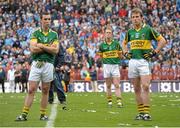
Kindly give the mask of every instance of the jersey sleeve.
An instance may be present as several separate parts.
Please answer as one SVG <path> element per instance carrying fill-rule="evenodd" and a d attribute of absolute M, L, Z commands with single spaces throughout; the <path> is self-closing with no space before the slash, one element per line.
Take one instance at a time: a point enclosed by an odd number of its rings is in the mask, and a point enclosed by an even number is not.
<path fill-rule="evenodd" d="M 116 43 L 116 46 L 118 51 L 122 51 L 122 47 L 120 45 L 118 40 Z"/>
<path fill-rule="evenodd" d="M 53 44 L 57 44 L 55 45 L 59 44 L 58 38 L 58 34 L 56 32 L 55 34 L 55 38 L 54 36 Z"/>
<path fill-rule="evenodd" d="M 152 36 L 153 39 L 158 41 L 161 40 L 162 37 L 161 34 L 154 29 L 152 28 L 150 28 Z"/>
<path fill-rule="evenodd" d="M 30 37 L 30 41 L 33 42 L 37 42 L 37 40 L 36 31 L 32 33 Z"/>

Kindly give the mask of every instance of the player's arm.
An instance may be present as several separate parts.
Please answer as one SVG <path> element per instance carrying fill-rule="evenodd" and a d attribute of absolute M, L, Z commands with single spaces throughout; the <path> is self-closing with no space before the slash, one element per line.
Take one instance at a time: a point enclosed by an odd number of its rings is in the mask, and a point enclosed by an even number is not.
<path fill-rule="evenodd" d="M 122 43 L 122 48 L 123 54 L 129 53 L 128 52 L 128 47 L 127 49 L 128 39 L 128 31 L 125 36 L 125 38 Z"/>
<path fill-rule="evenodd" d="M 45 51 L 51 54 L 57 54 L 59 50 L 59 43 L 58 40 L 55 40 L 55 41 L 54 40 L 52 44 L 50 43 L 50 45 L 42 45 L 41 44 L 39 45 L 43 51 Z M 41 46 L 40 45 L 41 45 Z"/>
<path fill-rule="evenodd" d="M 156 49 L 150 49 L 152 50 L 148 53 L 146 53 L 143 55 L 144 59 L 149 60 L 154 56 L 158 54 L 160 51 L 167 43 L 164 37 L 159 34 L 161 33 L 159 33 L 155 30 L 152 28 L 151 27 L 151 32 L 153 36 L 154 39 L 158 41 L 158 45 Z"/>
<path fill-rule="evenodd" d="M 160 35 L 161 36 L 157 39 L 160 39 L 156 41 L 158 41 L 158 45 L 156 49 L 155 50 L 156 53 L 159 53 L 162 48 L 167 44 L 167 42 L 164 37 Z"/>
<path fill-rule="evenodd" d="M 122 49 L 119 43 L 118 44 L 118 56 L 121 60 L 123 58 Z"/>
<path fill-rule="evenodd" d="M 118 55 L 121 60 L 123 57 L 122 51 L 118 51 Z"/>
<path fill-rule="evenodd" d="M 128 43 L 127 39 L 128 41 L 127 36 L 126 34 L 126 38 L 123 40 L 122 45 L 123 54 L 126 59 L 131 59 L 132 57 L 132 53 L 130 53 L 128 52 L 127 43 Z"/>
<path fill-rule="evenodd" d="M 157 53 L 159 53 L 162 48 L 167 44 L 167 42 L 163 36 L 158 32 L 154 29 L 152 28 L 150 29 L 153 37 L 158 43 L 158 46 L 157 47 L 154 51 Z"/>
<path fill-rule="evenodd" d="M 124 55 L 126 59 L 131 59 L 129 52 L 128 54 L 127 41 L 124 39 L 122 43 L 122 54 Z M 129 55 L 129 56 L 128 57 L 128 55 Z"/>
<path fill-rule="evenodd" d="M 127 43 L 128 42 L 124 39 L 122 43 L 122 47 L 123 53 L 124 54 L 128 52 Z"/>
<path fill-rule="evenodd" d="M 37 44 L 37 39 L 34 38 L 30 40 L 30 51 L 33 53 L 40 53 L 44 51 L 37 45 L 38 43 Z"/>
<path fill-rule="evenodd" d="M 101 57 L 99 58 L 103 58 L 103 53 L 99 52 L 95 53 Z"/>
<path fill-rule="evenodd" d="M 95 53 L 101 57 L 99 58 L 103 58 L 103 54 L 101 50 L 101 46 L 100 44 L 98 51 Z"/>

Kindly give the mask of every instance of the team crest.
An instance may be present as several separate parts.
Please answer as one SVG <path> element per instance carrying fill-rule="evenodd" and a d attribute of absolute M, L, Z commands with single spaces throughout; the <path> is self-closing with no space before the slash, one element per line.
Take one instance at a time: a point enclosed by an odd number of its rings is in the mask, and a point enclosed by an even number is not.
<path fill-rule="evenodd" d="M 145 39 L 145 35 L 144 32 L 141 36 L 142 39 Z"/>

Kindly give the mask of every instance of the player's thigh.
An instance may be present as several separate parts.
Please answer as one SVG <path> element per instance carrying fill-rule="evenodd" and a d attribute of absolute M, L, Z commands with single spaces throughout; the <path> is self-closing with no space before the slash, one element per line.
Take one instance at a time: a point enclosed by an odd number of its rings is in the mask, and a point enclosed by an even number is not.
<path fill-rule="evenodd" d="M 53 64 L 49 63 L 45 63 L 44 68 L 43 66 L 42 77 L 42 82 L 47 83 L 53 81 L 54 77 L 54 68 Z"/>
<path fill-rule="evenodd" d="M 117 88 L 120 86 L 120 77 L 114 77 L 112 78 L 114 86 Z"/>
<path fill-rule="evenodd" d="M 109 64 L 103 64 L 103 74 L 104 78 L 108 78 L 111 77 L 111 71 L 110 73 L 111 68 Z"/>
<path fill-rule="evenodd" d="M 47 94 L 48 93 L 50 88 L 51 82 L 42 82 L 42 86 L 41 89 L 42 87 L 42 92 L 43 94 Z"/>
<path fill-rule="evenodd" d="M 142 59 L 138 61 L 138 67 L 137 65 L 138 69 L 139 75 L 142 76 L 150 75 L 151 73 L 151 67 L 149 62 L 143 59 Z"/>
<path fill-rule="evenodd" d="M 141 78 L 141 82 L 142 86 L 149 86 L 150 85 L 151 75 L 142 75 Z"/>
<path fill-rule="evenodd" d="M 35 92 L 37 90 L 39 83 L 38 81 L 29 81 L 29 92 Z"/>
<path fill-rule="evenodd" d="M 38 69 L 36 66 L 36 62 L 33 61 L 32 63 L 30 72 L 28 80 L 31 81 L 40 81 L 41 77 L 41 69 Z"/>
<path fill-rule="evenodd" d="M 136 92 L 140 92 L 141 88 L 141 81 L 140 77 L 135 77 L 137 78 L 131 78 L 130 80 L 132 85 L 133 85 L 135 93 Z"/>
<path fill-rule="evenodd" d="M 112 77 L 119 77 L 120 79 L 120 75 L 119 66 L 118 64 L 114 65 L 111 65 L 111 70 L 110 68 L 111 72 Z"/>
<path fill-rule="evenodd" d="M 111 77 L 107 77 L 109 78 L 105 78 L 105 80 L 107 88 L 110 88 L 112 83 L 112 81 Z"/>
<path fill-rule="evenodd" d="M 128 68 L 129 66 L 128 71 L 128 77 L 131 78 L 135 78 L 139 76 L 139 74 L 137 68 L 137 60 L 133 59 L 129 60 L 129 64 Z"/>

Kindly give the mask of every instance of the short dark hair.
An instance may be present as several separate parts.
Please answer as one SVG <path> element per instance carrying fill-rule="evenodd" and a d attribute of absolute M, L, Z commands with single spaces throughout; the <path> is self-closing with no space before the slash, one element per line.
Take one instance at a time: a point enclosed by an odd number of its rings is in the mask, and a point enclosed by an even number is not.
<path fill-rule="evenodd" d="M 46 12 L 42 12 L 40 16 L 41 20 L 43 16 L 44 15 L 51 15 L 49 12 L 45 11 Z"/>
<path fill-rule="evenodd" d="M 132 14 L 137 13 L 138 13 L 142 16 L 140 17 L 143 17 L 143 13 L 141 9 L 139 8 L 133 8 L 131 12 L 131 17 L 132 15 Z"/>

